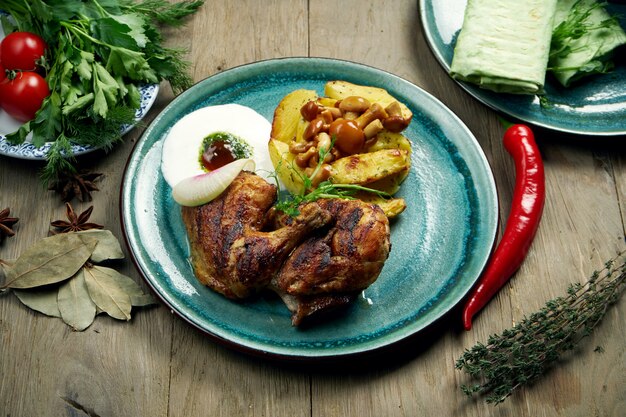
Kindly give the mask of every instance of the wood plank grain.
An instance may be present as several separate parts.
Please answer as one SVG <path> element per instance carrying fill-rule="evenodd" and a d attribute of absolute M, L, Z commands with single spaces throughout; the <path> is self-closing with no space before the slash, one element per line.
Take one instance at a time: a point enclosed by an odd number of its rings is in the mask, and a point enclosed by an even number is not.
<path fill-rule="evenodd" d="M 58 319 L 32 312 L 20 304 L 11 293 L 3 294 L 0 304 L 1 344 L 9 353 L 0 363 L 2 378 L 0 389 L 4 412 L 8 415 L 55 415 L 89 413 L 93 415 L 138 415 L 144 411 L 163 416 L 167 402 L 167 383 L 144 386 L 144 381 L 168 380 L 170 370 L 159 365 L 169 362 L 169 325 L 163 325 L 171 319 L 166 312 L 158 309 L 135 312 L 132 322 L 119 322 L 99 315 L 93 325 L 83 332 L 73 332 Z M 65 217 L 65 208 L 59 196 L 43 187 L 38 174 L 41 164 L 2 157 L 0 164 L 0 187 L 4 201 L 20 219 L 15 237 L 0 247 L 0 258 L 9 259 L 16 257 L 35 241 L 47 235 L 50 221 Z M 126 141 L 105 157 L 101 151 L 81 158 L 80 163 L 105 174 L 98 184 L 100 191 L 94 192 L 92 202 L 72 202 L 76 211 L 81 211 L 93 204 L 95 209 L 90 220 L 104 225 L 122 240 L 119 218 L 119 190 L 121 177 L 127 156 L 140 131 L 135 131 L 127 136 Z M 139 281 L 137 274 L 128 259 L 115 265 L 119 270 Z M 159 344 L 150 342 L 159 339 Z"/>
<path fill-rule="evenodd" d="M 551 145 L 543 145 L 542 149 L 546 154 L 546 167 L 550 189 L 560 190 L 567 196 L 551 196 L 542 227 L 527 261 L 511 283 L 502 290 L 477 319 L 473 331 L 465 333 L 441 331 L 438 336 L 422 349 L 417 345 L 415 358 L 396 368 L 388 368 L 384 357 L 380 366 L 372 365 L 373 371 L 344 375 L 335 374 L 313 375 L 313 415 L 409 416 L 414 415 L 491 415 L 490 407 L 480 402 L 465 399 L 459 389 L 460 383 L 467 382 L 461 374 L 453 370 L 454 362 L 464 349 L 513 324 L 525 314 L 531 313 L 549 299 L 561 294 L 571 278 L 581 279 L 585 267 L 598 264 L 597 258 L 604 259 L 616 250 L 616 241 L 622 231 L 615 194 L 609 191 L 614 184 L 606 173 L 595 168 L 599 161 L 586 150 L 572 151 Z M 311 38 L 324 37 L 332 30 L 337 42 L 330 47 L 313 42 L 312 54 L 330 55 L 370 64 L 404 77 L 440 98 L 464 121 L 476 136 L 491 163 L 498 188 L 502 221 L 507 217 L 514 181 L 513 162 L 500 144 L 504 128 L 499 125 L 496 114 L 473 100 L 447 77 L 429 51 L 417 20 L 417 11 L 408 2 L 396 8 L 382 7 L 375 3 L 361 2 L 342 5 L 353 11 L 338 28 L 325 18 L 324 11 L 331 6 L 323 1 L 311 5 Z M 607 362 L 586 358 L 573 360 L 552 373 L 539 389 L 529 389 L 498 408 L 498 416 L 577 415 L 610 414 L 621 391 L 602 393 L 584 389 L 580 376 L 588 372 L 578 361 L 591 361 L 596 383 L 607 372 L 615 380 L 621 369 L 614 374 L 608 368 L 624 353 L 614 354 Z M 369 36 L 368 43 L 342 42 L 350 37 L 365 36 L 366 30 L 383 36 Z M 564 265 L 554 262 L 572 251 L 577 256 Z M 567 212 L 572 226 L 564 232 L 562 212 Z M 549 275 L 564 274 L 566 282 L 558 284 Z M 599 211 L 602 217 L 595 222 L 586 220 Z M 615 331 L 616 322 L 608 320 L 608 331 Z M 565 160 L 560 160 L 559 153 L 565 153 Z M 593 201 L 586 207 L 581 202 Z"/>
<path fill-rule="evenodd" d="M 181 320 L 174 320 L 171 370 L 169 416 L 209 415 L 214 416 L 260 416 L 279 415 L 304 417 L 310 414 L 309 378 L 306 374 L 294 373 L 276 368 L 270 363 L 247 358 L 218 346 L 214 341 L 199 333 Z M 305 56 L 307 52 L 307 1 L 268 1 L 260 2 L 259 1 L 226 2 L 209 1 L 190 25 L 176 34 L 176 38 L 194 38 L 191 45 L 190 60 L 195 63 L 194 76 L 197 81 L 215 73 L 240 65 L 260 60 L 293 55 Z"/>

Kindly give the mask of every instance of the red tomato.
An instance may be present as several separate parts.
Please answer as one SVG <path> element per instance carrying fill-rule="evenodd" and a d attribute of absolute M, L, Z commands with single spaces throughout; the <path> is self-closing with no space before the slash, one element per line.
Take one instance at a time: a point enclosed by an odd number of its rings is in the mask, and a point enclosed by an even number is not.
<path fill-rule="evenodd" d="M 21 122 L 25 122 L 33 119 L 41 106 L 44 100 L 50 93 L 49 88 L 44 78 L 35 72 L 18 72 L 13 80 L 7 78 L 0 82 L 0 106 L 11 116 Z"/>
<path fill-rule="evenodd" d="M 6 77 L 5 69 L 0 61 L 0 82 L 4 80 Z"/>
<path fill-rule="evenodd" d="M 43 39 L 37 35 L 29 32 L 12 32 L 4 38 L 0 44 L 0 60 L 5 69 L 29 71 L 35 70 L 38 62 L 44 54 L 47 46 Z"/>

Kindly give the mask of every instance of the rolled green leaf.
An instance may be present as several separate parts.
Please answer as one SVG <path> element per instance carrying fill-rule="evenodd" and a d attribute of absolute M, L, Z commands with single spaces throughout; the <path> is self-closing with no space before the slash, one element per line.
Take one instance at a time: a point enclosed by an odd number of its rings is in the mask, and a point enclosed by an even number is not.
<path fill-rule="evenodd" d="M 557 0 L 469 0 L 465 12 L 464 21 L 455 47 L 450 73 L 453 78 L 475 84 L 483 88 L 499 92 L 522 94 L 537 94 L 543 91 L 548 60 L 553 23 Z"/>

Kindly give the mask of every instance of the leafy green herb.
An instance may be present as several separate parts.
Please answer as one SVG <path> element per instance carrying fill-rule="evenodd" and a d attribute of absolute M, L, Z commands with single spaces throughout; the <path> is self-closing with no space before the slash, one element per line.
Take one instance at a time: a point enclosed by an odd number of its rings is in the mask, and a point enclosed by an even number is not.
<path fill-rule="evenodd" d="M 577 0 L 572 5 L 565 19 L 554 28 L 551 40 L 548 70 L 556 74 L 558 79 L 559 74 L 569 72 L 576 72 L 575 80 L 586 75 L 607 73 L 613 70 L 614 65 L 602 50 L 604 41 L 601 35 L 597 45 L 578 41 L 585 37 L 591 39 L 592 33 L 601 30 L 614 31 L 623 33 L 616 16 L 611 16 L 603 10 L 605 2 L 601 2 L 586 0 Z M 568 57 L 582 50 L 587 50 L 591 48 L 599 49 L 591 59 L 570 66 Z M 564 78 L 566 87 L 569 83 L 569 77 Z"/>
<path fill-rule="evenodd" d="M 560 56 L 565 56 L 573 52 L 571 42 L 580 38 L 592 31 L 601 28 L 607 28 L 616 23 L 617 23 L 617 18 L 613 16 L 597 24 L 588 21 L 593 10 L 603 6 L 603 3 L 596 2 L 590 3 L 585 0 L 579 0 L 575 2 L 565 20 L 555 27 L 552 34 L 549 58 L 554 58 Z"/>
<path fill-rule="evenodd" d="M 122 126 L 133 123 L 141 99 L 138 86 L 167 80 L 177 93 L 191 86 L 192 80 L 187 72 L 189 64 L 182 59 L 184 51 L 163 46 L 159 25 L 181 25 L 185 17 L 193 13 L 203 4 L 205 0 L 186 0 L 176 3 L 170 3 L 164 0 L 145 0 L 136 2 L 129 0 L 4 0 L 1 7 L 14 18 L 17 30 L 38 33 L 47 42 L 49 68 L 46 79 L 52 93 L 43 103 L 35 118 L 7 137 L 12 144 L 22 143 L 31 132 L 34 146 L 41 146 L 46 142 L 54 142 L 47 155 L 47 163 L 41 175 L 45 182 L 57 179 L 61 172 L 75 172 L 71 143 L 107 149 L 121 140 Z"/>
<path fill-rule="evenodd" d="M 295 217 L 300 213 L 298 209 L 300 204 L 315 201 L 322 198 L 333 198 L 354 199 L 353 195 L 359 191 L 363 191 L 372 193 L 384 198 L 391 198 L 391 195 L 382 191 L 361 186 L 356 184 L 336 184 L 328 180 L 323 181 L 314 187 L 314 179 L 322 168 L 324 159 L 334 145 L 335 140 L 334 136 L 328 149 L 320 148 L 318 152 L 318 162 L 313 172 L 308 177 L 292 166 L 288 168 L 296 175 L 300 178 L 304 186 L 301 194 L 290 194 L 277 202 L 274 207 L 290 216 Z M 279 184 L 278 178 L 276 173 L 282 168 L 282 160 L 280 161 L 273 176 L 277 184 Z M 279 195 L 281 194 L 279 189 Z"/>
<path fill-rule="evenodd" d="M 486 396 L 486 402 L 497 404 L 502 402 L 517 389 L 539 377 L 566 352 L 572 350 L 580 340 L 589 335 L 606 313 L 609 306 L 617 301 L 626 287 L 626 251 L 606 263 L 604 269 L 594 272 L 585 284 L 576 284 L 569 287 L 566 296 L 556 298 L 550 301 L 539 311 L 524 319 L 515 326 L 489 338 L 486 345 L 479 343 L 463 353 L 456 363 L 456 368 L 464 371 L 479 382 L 472 385 L 462 385 L 462 390 L 469 396 L 477 394 Z"/>

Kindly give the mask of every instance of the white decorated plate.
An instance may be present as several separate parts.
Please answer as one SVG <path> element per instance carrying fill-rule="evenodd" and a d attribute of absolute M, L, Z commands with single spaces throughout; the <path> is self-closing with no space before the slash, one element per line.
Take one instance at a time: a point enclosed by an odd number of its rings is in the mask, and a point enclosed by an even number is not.
<path fill-rule="evenodd" d="M 15 131 L 19 128 L 21 124 L 0 109 L 0 155 L 23 159 L 36 160 L 45 160 L 48 151 L 52 143 L 49 142 L 40 147 L 36 147 L 31 143 L 27 141 L 18 145 L 13 145 L 7 141 L 5 135 Z M 153 104 L 157 96 L 159 89 L 159 84 L 140 85 L 139 90 L 141 99 L 140 106 L 135 115 L 135 123 L 139 122 L 147 113 Z M 72 144 L 72 152 L 76 156 L 96 150 L 97 148 L 86 145 Z M 122 135 L 134 128 L 134 124 L 122 126 Z"/>

